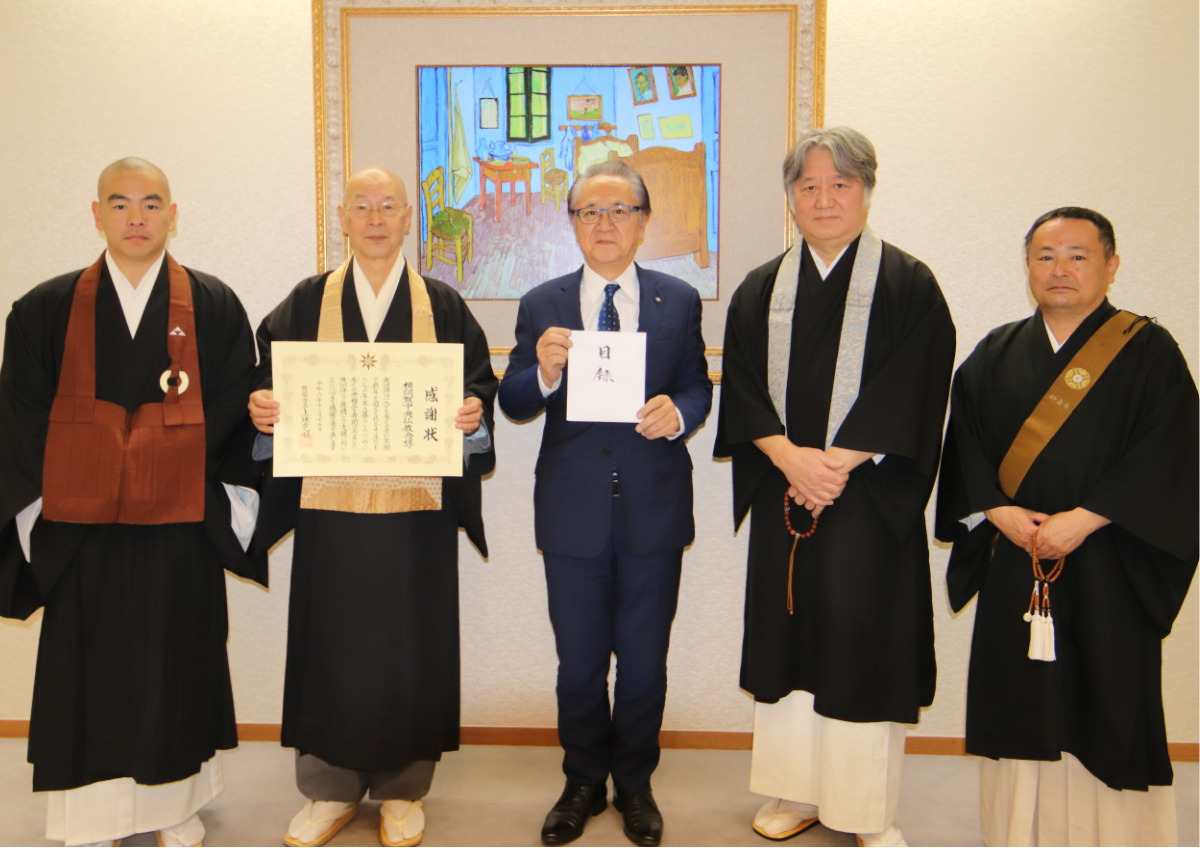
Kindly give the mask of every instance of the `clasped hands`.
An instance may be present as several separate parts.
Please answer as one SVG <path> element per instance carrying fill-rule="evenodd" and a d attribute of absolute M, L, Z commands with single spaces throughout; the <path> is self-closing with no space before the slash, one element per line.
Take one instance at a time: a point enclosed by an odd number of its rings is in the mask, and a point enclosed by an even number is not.
<path fill-rule="evenodd" d="M 985 511 L 986 518 L 1012 542 L 1032 556 L 1035 552 L 1033 545 L 1035 532 L 1037 537 L 1037 552 L 1038 558 L 1056 560 L 1074 551 L 1092 532 L 1110 523 L 1109 519 L 1081 507 L 1054 514 L 1047 514 L 1011 505 L 992 508 Z"/>
<path fill-rule="evenodd" d="M 554 387 L 561 378 L 562 372 L 567 363 L 570 348 L 573 344 L 570 339 L 571 329 L 550 326 L 537 341 L 536 350 L 542 382 L 547 387 Z M 634 427 L 637 432 L 649 440 L 673 436 L 680 430 L 680 419 L 673 401 L 668 395 L 660 394 L 651 398 L 635 413 L 640 422 Z"/>
<path fill-rule="evenodd" d="M 251 393 L 248 403 L 248 409 L 253 424 L 263 434 L 273 434 L 274 426 L 279 420 L 280 403 L 273 398 L 273 391 L 269 389 L 261 389 Z M 479 428 L 483 413 L 483 406 L 479 397 L 469 397 L 464 399 L 463 406 L 456 411 L 455 427 L 470 436 Z"/>
<path fill-rule="evenodd" d="M 841 495 L 849 478 L 849 471 L 862 461 L 852 452 L 836 448 L 825 450 L 795 445 L 783 435 L 755 439 L 755 443 L 785 475 L 789 484 L 788 495 L 798 504 L 809 510 L 815 519 Z"/>

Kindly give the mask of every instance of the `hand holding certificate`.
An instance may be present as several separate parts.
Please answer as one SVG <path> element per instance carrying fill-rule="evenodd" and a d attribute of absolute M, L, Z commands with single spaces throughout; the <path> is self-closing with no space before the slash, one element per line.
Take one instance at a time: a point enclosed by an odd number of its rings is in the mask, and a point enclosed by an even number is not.
<path fill-rule="evenodd" d="M 645 405 L 646 334 L 641 332 L 609 332 L 573 330 L 570 335 L 570 378 L 567 389 L 567 419 L 573 421 L 638 423 L 637 412 Z"/>
<path fill-rule="evenodd" d="M 455 427 L 455 414 L 463 402 L 463 345 L 450 343 L 284 342 L 272 342 L 274 397 L 280 404 L 280 419 L 274 430 L 274 474 L 278 476 L 462 476 L 462 432 Z"/>

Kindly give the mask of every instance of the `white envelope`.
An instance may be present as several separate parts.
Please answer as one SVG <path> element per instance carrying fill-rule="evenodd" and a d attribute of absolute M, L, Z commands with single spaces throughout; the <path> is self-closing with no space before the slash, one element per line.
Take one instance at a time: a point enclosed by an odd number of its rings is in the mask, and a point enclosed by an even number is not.
<path fill-rule="evenodd" d="M 598 422 L 639 422 L 636 414 L 645 404 L 646 358 L 646 334 L 640 332 L 581 331 L 576 330 L 571 333 L 572 346 L 569 351 L 569 366 L 570 378 L 567 384 L 567 419 L 571 421 Z"/>

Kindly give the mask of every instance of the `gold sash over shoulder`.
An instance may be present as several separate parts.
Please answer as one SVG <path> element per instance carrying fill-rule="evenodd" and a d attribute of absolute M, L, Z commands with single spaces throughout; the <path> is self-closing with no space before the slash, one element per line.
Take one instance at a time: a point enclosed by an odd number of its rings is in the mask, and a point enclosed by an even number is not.
<path fill-rule="evenodd" d="M 1118 354 L 1148 320 L 1124 310 L 1119 310 L 1092 335 L 1055 379 L 1030 416 L 1026 419 L 1002 461 L 997 474 L 1003 492 L 1011 499 L 1036 459 Z"/>
<path fill-rule="evenodd" d="M 351 476 L 303 477 L 300 506 L 304 508 L 368 514 L 385 514 L 424 510 L 439 510 L 442 505 L 442 478 L 413 476 L 393 477 Z M 318 331 L 317 342 L 344 342 L 341 304 L 344 282 L 351 260 L 347 260 L 329 276 L 324 287 Z M 412 305 L 412 343 L 437 343 L 431 303 L 425 282 L 406 260 L 406 266 Z"/>

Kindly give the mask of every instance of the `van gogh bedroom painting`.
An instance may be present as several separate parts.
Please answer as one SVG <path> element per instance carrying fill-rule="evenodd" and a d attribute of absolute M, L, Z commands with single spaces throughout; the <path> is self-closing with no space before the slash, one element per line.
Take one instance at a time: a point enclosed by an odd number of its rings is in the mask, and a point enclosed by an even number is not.
<path fill-rule="evenodd" d="M 469 299 L 515 299 L 540 282 L 576 269 L 582 262 L 570 222 L 567 197 L 572 182 L 592 164 L 619 157 L 640 174 L 647 185 L 653 211 L 636 262 L 690 281 L 705 299 L 717 299 L 720 78 L 720 65 L 640 65 L 636 66 L 422 66 L 418 68 L 419 189 L 409 199 L 418 208 L 421 272 L 453 284 Z"/>

